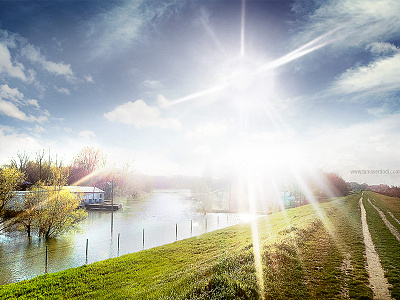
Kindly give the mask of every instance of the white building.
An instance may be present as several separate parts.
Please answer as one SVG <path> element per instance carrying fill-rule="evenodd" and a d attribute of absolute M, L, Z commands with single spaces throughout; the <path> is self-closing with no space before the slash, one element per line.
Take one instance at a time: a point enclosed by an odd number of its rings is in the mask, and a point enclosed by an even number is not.
<path fill-rule="evenodd" d="M 79 198 L 82 202 L 82 204 L 96 204 L 94 203 L 100 204 L 104 203 L 105 196 L 105 192 L 97 187 L 83 186 L 64 186 L 63 189 L 68 189 L 72 193 L 77 194 Z M 6 209 L 17 211 L 21 210 L 26 195 L 31 193 L 31 191 L 15 191 L 13 197 L 6 207 Z"/>
<path fill-rule="evenodd" d="M 105 192 L 102 190 L 96 187 L 84 186 L 64 186 L 64 188 L 69 190 L 73 193 L 78 195 L 84 204 L 104 203 Z"/>

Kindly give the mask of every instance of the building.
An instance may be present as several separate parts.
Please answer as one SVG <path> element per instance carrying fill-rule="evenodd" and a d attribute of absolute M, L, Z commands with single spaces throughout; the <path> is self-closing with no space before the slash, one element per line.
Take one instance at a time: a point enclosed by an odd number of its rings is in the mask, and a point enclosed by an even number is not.
<path fill-rule="evenodd" d="M 72 193 L 76 194 L 82 202 L 82 205 L 91 204 L 103 204 L 105 197 L 105 192 L 97 187 L 83 186 L 64 186 L 63 189 L 68 189 Z M 18 211 L 22 210 L 22 206 L 24 202 L 24 198 L 29 194 L 33 192 L 29 191 L 15 191 L 13 197 L 6 207 L 7 210 Z"/>
<path fill-rule="evenodd" d="M 78 195 L 82 201 L 83 204 L 87 204 L 104 203 L 105 193 L 104 191 L 96 187 L 84 186 L 64 186 L 64 188 L 69 190 L 73 193 Z"/>

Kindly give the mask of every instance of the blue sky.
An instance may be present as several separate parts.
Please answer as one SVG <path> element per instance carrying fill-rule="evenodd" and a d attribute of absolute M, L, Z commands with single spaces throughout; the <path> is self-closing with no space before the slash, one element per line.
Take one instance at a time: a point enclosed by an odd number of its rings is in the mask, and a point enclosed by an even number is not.
<path fill-rule="evenodd" d="M 67 163 L 84 146 L 94 146 L 103 149 L 110 164 L 116 165 L 131 161 L 134 169 L 147 174 L 225 174 L 241 163 L 286 173 L 286 168 L 317 168 L 338 173 L 347 180 L 372 183 L 400 184 L 400 176 L 350 175 L 351 169 L 400 169 L 400 118 L 399 103 L 400 81 L 400 1 L 394 0 L 205 1 L 144 1 L 2 1 L 0 8 L 0 163 L 7 163 L 18 151 L 32 154 L 41 149 L 50 149 Z"/>

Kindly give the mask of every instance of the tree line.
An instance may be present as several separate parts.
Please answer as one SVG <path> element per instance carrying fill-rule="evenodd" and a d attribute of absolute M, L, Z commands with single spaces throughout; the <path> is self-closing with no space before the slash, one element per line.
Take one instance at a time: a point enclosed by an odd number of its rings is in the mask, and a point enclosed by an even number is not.
<path fill-rule="evenodd" d="M 121 165 L 110 168 L 105 168 L 107 160 L 105 154 L 100 149 L 93 147 L 85 147 L 77 153 L 69 164 L 66 164 L 56 156 L 55 159 L 50 155 L 50 150 L 46 151 L 45 150 L 37 151 L 32 158 L 25 152 L 21 152 L 17 153 L 16 157 L 11 159 L 10 163 L 6 167 L 16 169 L 25 174 L 25 181 L 19 186 L 19 190 L 25 190 L 39 182 L 45 185 L 48 184 L 52 177 L 52 168 L 55 167 L 64 175 L 66 185 L 91 186 L 95 186 L 105 191 L 108 198 L 111 198 L 111 182 L 113 182 L 114 191 L 114 195 L 119 196 L 137 196 L 144 192 L 148 192 L 152 190 L 154 186 L 154 181 L 151 177 L 137 173 L 132 170 L 132 162 L 126 162 Z"/>
<path fill-rule="evenodd" d="M 27 175 L 14 167 L 4 167 L 0 169 L 0 231 L 24 230 L 26 233 L 29 238 L 34 231 L 38 236 L 46 239 L 54 237 L 72 228 L 87 216 L 85 209 L 78 209 L 81 201 L 78 196 L 63 188 L 66 182 L 66 177 L 63 169 L 53 165 L 50 168 L 50 175 L 47 179 L 46 186 L 43 182 L 39 181 L 32 185 L 23 197 L 18 198 L 15 191 L 25 182 Z"/>
<path fill-rule="evenodd" d="M 205 212 L 217 210 L 228 211 L 250 211 L 250 204 L 257 212 L 262 212 L 305 205 L 311 203 L 328 201 L 329 198 L 345 196 L 349 194 L 351 190 L 350 184 L 337 174 L 324 172 L 320 170 L 315 170 L 311 172 L 300 172 L 297 177 L 289 176 L 287 179 L 280 181 L 275 177 L 266 175 L 261 175 L 253 179 L 253 187 L 249 187 L 249 181 L 240 174 L 236 176 L 233 174 L 227 174 L 216 179 L 206 175 L 202 180 L 198 181 L 193 190 L 194 196 L 199 202 L 200 210 Z M 250 194 L 252 194 L 254 199 L 250 199 Z"/>
<path fill-rule="evenodd" d="M 95 186 L 106 191 L 106 198 L 110 199 L 112 193 L 116 196 L 136 196 L 142 193 L 151 191 L 153 187 L 152 181 L 148 176 L 136 174 L 131 170 L 131 164 L 127 163 L 117 168 L 105 169 L 106 157 L 102 150 L 92 147 L 85 147 L 76 154 L 71 163 L 66 164 L 56 156 L 54 160 L 49 151 L 37 151 L 32 158 L 25 152 L 20 152 L 7 164 L 0 168 L 0 231 L 9 230 L 24 230 L 29 238 L 34 233 L 41 237 L 48 238 L 54 237 L 72 228 L 80 221 L 86 217 L 86 211 L 82 209 L 76 209 L 80 206 L 81 200 L 78 196 L 62 188 L 67 185 Z M 16 201 L 16 191 L 24 191 L 24 197 Z"/>

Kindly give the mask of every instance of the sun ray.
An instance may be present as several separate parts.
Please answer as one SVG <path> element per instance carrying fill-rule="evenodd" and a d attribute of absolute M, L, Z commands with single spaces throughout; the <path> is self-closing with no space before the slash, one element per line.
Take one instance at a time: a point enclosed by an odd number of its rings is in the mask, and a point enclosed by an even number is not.
<path fill-rule="evenodd" d="M 323 42 L 322 40 L 328 37 L 338 30 L 340 27 L 333 30 L 314 39 L 308 43 L 285 55 L 279 58 L 265 64 L 257 68 L 251 75 L 256 75 L 266 71 L 272 70 L 284 65 L 297 59 L 313 52 L 326 46 L 334 41 L 334 39 L 327 41 Z M 210 95 L 220 91 L 228 86 L 229 82 L 234 82 L 233 79 L 237 76 L 241 76 L 234 72 L 234 73 L 229 75 L 227 80 L 221 83 L 191 94 L 185 96 L 169 102 L 163 106 L 168 107 L 199 98 L 203 96 Z M 241 37 L 241 48 L 240 53 L 243 58 L 245 53 L 244 42 L 244 23 L 245 13 L 243 9 L 242 14 L 243 19 L 242 24 L 241 36 L 243 35 L 243 38 Z M 242 3 L 246 2 L 243 0 Z"/>
<path fill-rule="evenodd" d="M 103 170 L 97 169 L 99 170 L 95 170 L 89 174 L 85 176 L 73 183 L 70 185 L 79 185 L 87 181 L 100 173 Z"/>
<path fill-rule="evenodd" d="M 213 94 L 223 89 L 226 86 L 223 84 L 219 85 L 216 85 L 211 87 L 207 89 L 202 90 L 188 95 L 175 100 L 169 102 L 164 105 L 166 107 L 171 106 L 185 102 L 191 100 L 204 96 L 208 95 Z"/>
<path fill-rule="evenodd" d="M 316 38 L 302 46 L 287 54 L 279 58 L 265 64 L 257 69 L 256 73 L 258 73 L 277 68 L 299 58 L 311 53 L 328 45 L 335 41 L 334 39 L 327 41 L 322 41 L 330 36 L 341 28 L 343 27 L 338 25 L 338 27 Z"/>
<path fill-rule="evenodd" d="M 256 273 L 257 282 L 260 292 L 262 299 L 265 299 L 264 292 L 264 279 L 262 262 L 261 255 L 260 237 L 258 229 L 258 218 L 253 218 L 251 222 L 252 240 L 253 244 L 254 262 Z M 247 182 L 247 189 L 249 205 L 250 213 L 254 216 L 257 214 L 256 205 L 257 200 L 256 197 L 254 182 L 255 182 L 255 178 L 253 178 L 253 173 L 247 170 L 246 174 Z"/>
<path fill-rule="evenodd" d="M 206 31 L 214 42 L 217 47 L 224 56 L 227 57 L 227 54 L 220 41 L 217 37 L 215 33 L 210 26 L 206 22 L 204 17 L 201 18 L 201 23 L 204 27 Z"/>

